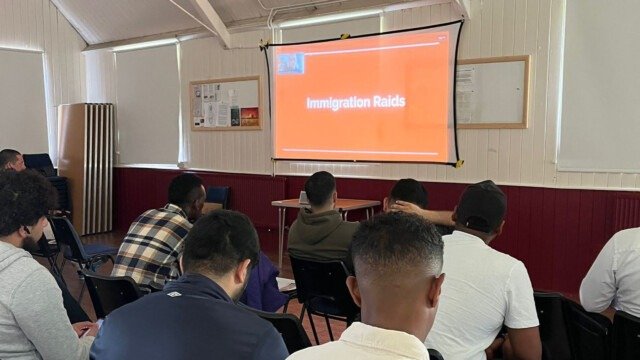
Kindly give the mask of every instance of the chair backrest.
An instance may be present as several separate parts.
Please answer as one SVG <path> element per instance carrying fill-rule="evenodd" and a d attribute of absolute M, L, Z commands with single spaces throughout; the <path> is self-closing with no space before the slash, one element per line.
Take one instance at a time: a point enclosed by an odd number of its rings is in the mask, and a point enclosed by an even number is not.
<path fill-rule="evenodd" d="M 57 172 L 54 168 L 52 161 L 49 155 L 50 154 L 42 153 L 40 154 L 23 154 L 23 158 L 26 168 L 32 169 L 37 171 L 46 177 L 56 176 Z"/>
<path fill-rule="evenodd" d="M 428 351 L 429 356 L 430 360 L 444 360 L 444 358 L 440 352 L 434 349 L 427 349 Z"/>
<path fill-rule="evenodd" d="M 285 344 L 290 354 L 311 346 L 311 343 L 306 332 L 303 327 L 300 320 L 295 316 L 291 314 L 271 313 L 258 310 L 246 306 L 242 306 L 248 310 L 256 314 L 263 319 L 270 322 L 282 336 Z"/>
<path fill-rule="evenodd" d="M 330 261 L 318 261 L 303 259 L 290 254 L 291 265 L 296 285 L 297 296 L 300 303 L 306 303 L 308 306 L 313 298 L 320 298 L 329 303 L 337 310 L 333 315 L 344 316 L 352 316 L 358 313 L 359 309 L 353 301 L 346 285 L 346 279 L 350 274 L 343 262 L 338 260 Z"/>
<path fill-rule="evenodd" d="M 555 293 L 550 293 L 534 292 L 534 298 L 540 324 L 539 328 L 542 345 L 543 354 L 542 359 L 555 360 L 571 360 L 572 357 L 564 311 L 564 298 L 561 294 Z"/>
<path fill-rule="evenodd" d="M 587 360 L 609 360 L 611 355 L 610 343 L 611 321 L 606 317 L 600 314 L 587 312 L 581 305 L 566 299 L 565 304 L 567 323 L 571 348 L 574 359 Z"/>
<path fill-rule="evenodd" d="M 64 217 L 53 216 L 49 218 L 55 238 L 58 243 L 69 247 L 70 249 L 73 260 L 83 263 L 89 260 L 89 257 L 85 251 L 79 236 L 68 218 Z"/>
<path fill-rule="evenodd" d="M 612 336 L 613 358 L 615 360 L 635 360 L 640 359 L 640 318 L 634 316 L 622 311 L 615 312 L 612 330 Z"/>
<path fill-rule="evenodd" d="M 228 209 L 228 203 L 230 187 L 228 186 L 212 186 L 208 187 L 206 197 L 206 202 L 210 202 L 219 203 L 223 205 L 223 209 Z"/>
<path fill-rule="evenodd" d="M 121 277 L 114 277 L 102 276 L 85 269 L 82 271 L 94 308 L 97 317 L 102 319 L 114 310 L 122 306 L 132 302 L 143 296 L 138 286 L 133 279 L 127 276 Z"/>

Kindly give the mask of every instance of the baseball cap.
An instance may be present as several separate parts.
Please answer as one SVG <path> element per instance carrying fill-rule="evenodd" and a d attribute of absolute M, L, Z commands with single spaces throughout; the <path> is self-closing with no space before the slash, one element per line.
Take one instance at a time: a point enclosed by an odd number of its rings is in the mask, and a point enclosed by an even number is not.
<path fill-rule="evenodd" d="M 470 229 L 480 231 L 486 233 L 491 233 L 496 230 L 503 220 L 506 212 L 506 196 L 494 182 L 490 180 L 486 180 L 482 182 L 468 186 L 461 196 L 456 212 L 457 222 L 462 225 Z"/>

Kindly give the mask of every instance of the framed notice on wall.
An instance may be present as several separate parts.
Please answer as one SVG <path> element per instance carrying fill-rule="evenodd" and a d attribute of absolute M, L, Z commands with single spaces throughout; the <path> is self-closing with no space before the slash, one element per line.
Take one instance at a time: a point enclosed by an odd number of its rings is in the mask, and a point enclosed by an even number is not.
<path fill-rule="evenodd" d="M 260 130 L 262 125 L 261 119 L 260 92 L 260 76 L 245 77 L 197 81 L 190 82 L 189 87 L 191 110 L 190 116 L 191 128 L 196 131 L 205 130 Z"/>
<path fill-rule="evenodd" d="M 528 124 L 528 104 L 530 55 L 512 56 L 459 60 L 456 72 L 456 97 L 457 127 L 463 129 L 526 129 Z"/>

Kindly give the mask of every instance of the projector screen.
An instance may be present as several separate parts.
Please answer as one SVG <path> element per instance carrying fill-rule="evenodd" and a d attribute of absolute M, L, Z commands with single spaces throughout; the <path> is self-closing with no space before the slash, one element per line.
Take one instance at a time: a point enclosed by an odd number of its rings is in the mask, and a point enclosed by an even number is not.
<path fill-rule="evenodd" d="M 271 103 L 274 159 L 349 161 L 455 163 L 458 159 L 456 150 L 454 84 L 457 45 L 462 22 L 458 21 L 433 27 L 337 40 L 291 44 L 270 45 Z"/>

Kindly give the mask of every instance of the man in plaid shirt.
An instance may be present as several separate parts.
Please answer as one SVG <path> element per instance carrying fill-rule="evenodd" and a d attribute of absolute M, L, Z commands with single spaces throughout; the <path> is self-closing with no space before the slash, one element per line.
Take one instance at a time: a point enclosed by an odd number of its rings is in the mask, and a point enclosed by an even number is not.
<path fill-rule="evenodd" d="M 205 200 L 206 193 L 202 181 L 198 176 L 191 174 L 182 174 L 173 179 L 169 187 L 168 196 L 169 203 L 162 208 L 149 210 L 140 215 L 131 226 L 120 247 L 111 276 L 129 276 L 144 289 L 148 289 L 151 282 L 163 285 L 167 282 L 178 278 L 180 274 L 178 260 L 183 248 L 183 241 L 192 226 L 191 222 L 200 217 Z"/>

